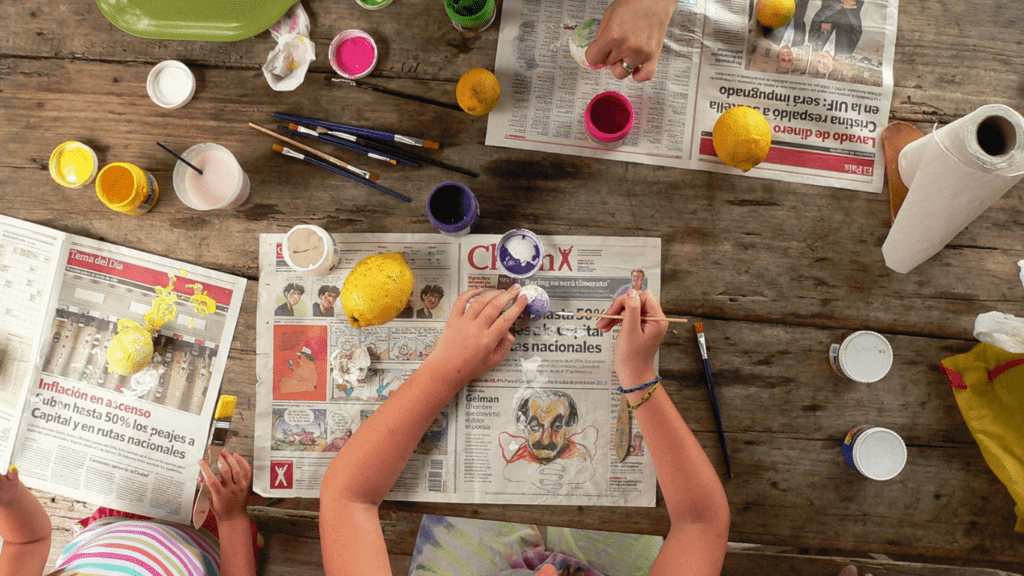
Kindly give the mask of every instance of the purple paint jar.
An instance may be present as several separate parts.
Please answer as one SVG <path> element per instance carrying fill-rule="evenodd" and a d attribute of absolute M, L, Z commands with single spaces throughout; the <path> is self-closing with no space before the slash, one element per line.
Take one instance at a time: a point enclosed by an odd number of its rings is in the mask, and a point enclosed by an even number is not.
<path fill-rule="evenodd" d="M 479 219 L 479 205 L 475 196 L 468 187 L 456 182 L 445 182 L 434 188 L 426 202 L 427 214 L 432 224 L 440 233 L 450 236 L 462 236 L 468 234 Z"/>
<path fill-rule="evenodd" d="M 515 229 L 504 234 L 496 244 L 497 266 L 502 273 L 513 278 L 522 278 L 530 276 L 540 269 L 544 253 L 543 245 L 538 236 L 529 230 L 523 229 Z"/>
<path fill-rule="evenodd" d="M 633 127 L 634 121 L 634 109 L 627 97 L 620 93 L 613 91 L 606 91 L 595 96 L 586 107 L 584 118 L 589 138 L 596 143 L 606 147 L 613 148 L 621 145 Z"/>

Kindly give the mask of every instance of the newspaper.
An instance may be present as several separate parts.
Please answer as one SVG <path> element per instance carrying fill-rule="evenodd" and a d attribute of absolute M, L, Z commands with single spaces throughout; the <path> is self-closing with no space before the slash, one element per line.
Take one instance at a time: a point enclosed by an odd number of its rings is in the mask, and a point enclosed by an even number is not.
<path fill-rule="evenodd" d="M 716 120 L 725 110 L 740 104 L 762 111 L 772 127 L 772 147 L 766 160 L 746 174 L 750 176 L 876 192 L 882 191 L 884 164 L 879 135 L 887 123 L 893 85 L 892 73 L 898 0 L 797 0 L 797 13 L 788 27 L 772 30 L 761 27 L 753 13 L 754 0 L 681 0 L 670 23 L 654 78 L 648 82 L 618 81 L 608 70 L 586 71 L 570 57 L 568 41 L 573 27 L 589 18 L 601 18 L 608 0 L 506 0 L 503 5 L 495 69 L 503 90 L 502 98 L 489 116 L 486 144 L 734 174 L 741 172 L 722 163 L 715 154 L 710 135 Z M 631 100 L 636 114 L 634 127 L 622 146 L 610 151 L 588 140 L 582 114 L 593 96 L 608 90 L 620 91 Z"/>
<path fill-rule="evenodd" d="M 62 232 L 0 215 L 0 470 L 15 462 L 26 486 L 130 512 L 185 523 L 191 518 L 199 461 L 205 450 L 210 426 L 245 287 L 244 279 Z M 151 365 L 133 377 L 107 372 L 106 352 L 121 317 L 141 322 L 156 294 L 153 287 L 169 285 L 169 272 L 178 276 L 175 284 L 177 319 L 166 324 L 154 340 L 155 353 Z M 196 292 L 186 285 L 197 283 L 216 303 L 216 311 L 202 318 L 187 301 Z"/>
<path fill-rule="evenodd" d="M 616 461 L 613 436 L 619 400 L 612 351 L 618 328 L 606 335 L 593 327 L 595 321 L 552 312 L 600 312 L 631 285 L 633 269 L 643 269 L 642 287 L 660 292 L 660 239 L 542 236 L 545 252 L 542 269 L 519 283 L 543 287 L 551 299 L 551 314 L 531 323 L 521 319 L 514 328 L 516 343 L 499 367 L 470 383 L 435 419 L 390 493 L 389 499 L 452 502 L 655 506 L 656 477 L 641 435 L 635 429 L 630 454 L 623 462 Z M 319 497 L 320 480 L 335 454 L 374 410 L 392 394 L 432 351 L 458 294 L 472 287 L 499 288 L 514 282 L 498 274 L 495 246 L 498 236 L 472 235 L 456 238 L 438 235 L 335 234 L 343 255 L 338 267 L 326 277 L 310 277 L 290 270 L 281 255 L 282 234 L 261 236 L 257 344 L 257 396 L 254 479 L 255 491 L 266 496 Z M 340 300 L 332 298 L 356 263 L 372 253 L 403 252 L 416 278 L 411 302 L 399 317 L 382 326 L 354 329 L 347 322 Z M 289 310 L 284 293 L 294 295 Z"/>

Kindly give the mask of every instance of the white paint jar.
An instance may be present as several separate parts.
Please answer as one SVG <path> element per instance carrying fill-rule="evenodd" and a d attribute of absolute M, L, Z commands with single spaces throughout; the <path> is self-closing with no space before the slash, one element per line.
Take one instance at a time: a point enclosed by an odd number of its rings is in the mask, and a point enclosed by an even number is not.
<path fill-rule="evenodd" d="M 888 372 L 891 367 L 893 359 L 892 349 L 888 341 L 880 334 L 870 331 L 863 330 L 841 334 L 829 347 L 829 361 L 836 373 L 856 382 L 865 383 L 872 383 L 881 380 Z"/>

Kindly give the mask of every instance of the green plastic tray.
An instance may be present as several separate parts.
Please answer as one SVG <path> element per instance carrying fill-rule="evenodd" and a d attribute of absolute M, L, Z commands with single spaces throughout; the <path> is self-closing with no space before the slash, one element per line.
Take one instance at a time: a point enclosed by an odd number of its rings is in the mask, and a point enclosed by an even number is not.
<path fill-rule="evenodd" d="M 160 39 L 218 41 L 233 41 L 249 38 L 267 29 L 278 21 L 281 17 L 297 0 L 96 0 L 97 5 L 105 16 L 118 28 L 133 35 L 145 38 Z"/>

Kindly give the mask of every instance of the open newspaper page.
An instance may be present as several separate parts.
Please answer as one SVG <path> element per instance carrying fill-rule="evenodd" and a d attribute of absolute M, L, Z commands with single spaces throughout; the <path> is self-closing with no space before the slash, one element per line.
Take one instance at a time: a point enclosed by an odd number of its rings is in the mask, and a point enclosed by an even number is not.
<path fill-rule="evenodd" d="M 245 279 L 69 234 L 59 255 L 59 268 L 55 280 L 55 306 L 37 319 L 44 332 L 36 379 L 30 385 L 14 453 L 23 481 L 29 486 L 121 510 L 184 523 L 189 522 L 199 469 L 197 462 L 203 456 L 223 374 L 245 288 Z M 171 288 L 176 297 L 177 319 L 164 325 L 155 339 L 152 363 L 132 377 L 108 372 L 106 354 L 120 318 L 142 321 L 157 294 L 153 287 L 169 286 L 171 273 L 177 276 Z M 202 317 L 188 301 L 195 293 L 195 283 L 217 304 L 214 312 Z"/>
<path fill-rule="evenodd" d="M 37 361 L 42 334 L 41 320 L 52 306 L 53 286 L 65 234 L 52 229 L 0 215 L 0 470 L 7 470 L 11 462 L 11 457 L 26 395 L 37 370 Z"/>
<path fill-rule="evenodd" d="M 433 349 L 457 295 L 470 287 L 496 288 L 510 286 L 513 280 L 498 276 L 494 243 L 500 237 L 470 235 L 458 239 L 437 235 L 335 234 L 343 255 L 340 265 L 327 276 L 313 277 L 291 271 L 280 253 L 283 235 L 262 235 L 257 352 L 258 373 L 255 478 L 256 491 L 267 496 L 318 497 L 321 479 L 330 461 L 361 423 L 395 391 Z M 472 383 L 434 419 L 389 495 L 391 499 L 485 503 L 540 503 L 654 506 L 656 479 L 640 435 L 636 435 L 631 455 L 622 463 L 615 462 L 612 440 L 619 395 L 614 392 L 613 349 L 616 330 L 607 336 L 593 329 L 594 320 L 549 314 L 544 320 L 516 324 L 517 344 L 501 366 Z M 546 253 L 541 271 L 519 283 L 544 286 L 556 311 L 604 311 L 617 291 L 630 285 L 633 269 L 643 268 L 643 286 L 658 292 L 660 281 L 660 241 L 656 239 L 543 237 Z M 415 278 L 412 300 L 399 317 L 381 326 L 358 329 L 350 327 L 339 300 L 329 298 L 359 260 L 374 253 L 404 252 Z M 359 357 L 370 359 L 364 373 L 359 372 Z M 294 297 L 299 286 L 302 294 L 290 306 L 285 294 Z"/>
<path fill-rule="evenodd" d="M 600 18 L 608 3 L 583 0 L 508 0 L 504 2 L 495 71 L 506 93 L 489 117 L 487 144 L 738 174 L 716 157 L 711 138 L 714 123 L 725 110 L 737 105 L 749 105 L 764 114 L 772 128 L 772 148 L 766 160 L 745 174 L 750 176 L 876 192 L 883 190 L 884 162 L 880 136 L 888 118 L 893 83 L 892 78 L 898 0 L 797 0 L 795 18 L 784 28 L 766 29 L 757 22 L 753 12 L 755 0 L 680 0 L 666 36 L 656 76 L 650 82 L 618 81 L 606 70 L 587 72 L 569 56 L 569 29 L 586 18 Z M 636 124 L 622 146 L 609 150 L 587 139 L 582 115 L 589 100 L 604 90 L 618 90 L 630 99 L 636 112 Z"/>

